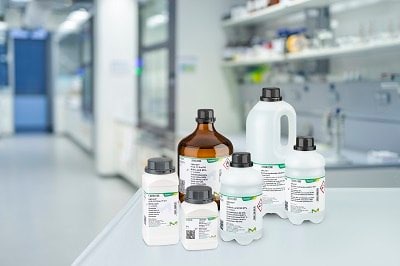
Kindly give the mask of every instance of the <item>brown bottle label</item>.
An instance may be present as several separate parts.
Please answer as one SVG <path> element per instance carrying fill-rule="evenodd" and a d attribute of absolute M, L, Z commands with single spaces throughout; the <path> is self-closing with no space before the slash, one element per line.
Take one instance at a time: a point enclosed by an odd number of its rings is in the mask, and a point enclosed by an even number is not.
<path fill-rule="evenodd" d="M 225 157 L 213 158 L 196 158 L 183 156 L 179 156 L 179 190 L 181 193 L 185 193 L 187 187 L 194 185 L 206 185 L 211 187 L 214 193 L 214 195 L 218 195 L 220 190 L 220 178 L 223 172 L 229 169 L 230 160 L 230 156 Z"/>

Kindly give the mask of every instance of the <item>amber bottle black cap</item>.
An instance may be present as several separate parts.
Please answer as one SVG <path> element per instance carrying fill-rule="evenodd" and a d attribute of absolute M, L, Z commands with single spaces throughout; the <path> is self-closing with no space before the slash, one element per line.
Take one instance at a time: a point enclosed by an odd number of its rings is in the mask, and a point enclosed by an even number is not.
<path fill-rule="evenodd" d="M 282 101 L 282 97 L 280 94 L 280 88 L 272 87 L 270 88 L 263 88 L 262 90 L 262 94 L 260 97 L 260 101 L 265 101 L 269 102 Z"/>
<path fill-rule="evenodd" d="M 296 140 L 296 145 L 294 146 L 294 150 L 301 151 L 311 151 L 316 150 L 316 146 L 314 143 L 314 138 L 312 137 L 297 137 Z"/>
<path fill-rule="evenodd" d="M 160 175 L 173 173 L 175 172 L 175 168 L 173 165 L 173 160 L 169 158 L 160 157 L 158 158 L 152 158 L 148 159 L 147 166 L 145 167 L 145 171 L 146 173 Z"/>
<path fill-rule="evenodd" d="M 187 187 L 185 197 L 185 202 L 191 203 L 194 204 L 204 204 L 212 202 L 213 200 L 212 188 L 208 186 L 198 185 L 195 185 Z"/>
<path fill-rule="evenodd" d="M 253 166 L 253 162 L 251 160 L 251 154 L 248 152 L 236 152 L 232 154 L 232 160 L 230 164 L 231 167 L 244 168 Z"/>
<path fill-rule="evenodd" d="M 196 122 L 201 123 L 211 123 L 215 122 L 216 118 L 214 116 L 214 110 L 212 109 L 198 109 L 197 111 L 197 115 Z"/>

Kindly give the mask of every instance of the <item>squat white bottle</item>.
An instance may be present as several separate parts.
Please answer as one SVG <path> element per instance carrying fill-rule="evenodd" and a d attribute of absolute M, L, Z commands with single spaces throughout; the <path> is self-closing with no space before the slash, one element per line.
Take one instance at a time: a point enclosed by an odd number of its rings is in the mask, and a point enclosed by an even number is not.
<path fill-rule="evenodd" d="M 257 170 L 253 169 L 253 163 L 249 152 L 237 152 L 232 154 L 232 159 L 229 170 L 221 175 L 220 201 L 220 235 L 223 241 L 227 241 L 236 240 L 240 245 L 249 245 L 253 240 L 261 238 L 263 233 L 262 204 L 262 190 L 263 180 L 261 175 Z"/>
<path fill-rule="evenodd" d="M 247 117 L 246 126 L 246 140 L 247 150 L 251 153 L 254 164 L 254 168 L 260 172 L 263 178 L 263 214 L 270 213 L 276 213 L 282 218 L 286 218 L 284 205 L 285 197 L 285 161 L 287 153 L 290 151 L 294 144 L 296 135 L 296 114 L 293 107 L 282 99 L 279 88 L 263 88 L 260 100 L 250 111 Z M 282 145 L 281 136 L 281 118 L 286 116 L 288 120 L 288 140 L 286 145 Z"/>
<path fill-rule="evenodd" d="M 143 209 L 142 232 L 143 239 L 147 245 L 166 245 L 177 244 L 179 241 L 179 227 L 178 220 L 179 200 L 178 187 L 179 181 L 174 169 L 172 160 L 167 158 L 151 158 L 149 160 L 142 178 L 143 200 Z"/>
<path fill-rule="evenodd" d="M 324 219 L 325 211 L 325 161 L 323 156 L 316 151 L 313 137 L 298 137 L 293 151 L 287 156 L 286 163 L 286 199 L 285 206 L 288 218 L 292 223 L 297 225 L 302 223 L 303 221 L 308 220 L 314 223 L 319 223 Z"/>
<path fill-rule="evenodd" d="M 181 242 L 184 248 L 188 250 L 196 250 L 215 249 L 218 245 L 218 240 L 217 236 L 218 230 L 218 208 L 216 202 L 213 201 L 213 194 L 211 187 L 199 185 L 186 187 L 185 200 L 181 205 Z"/>

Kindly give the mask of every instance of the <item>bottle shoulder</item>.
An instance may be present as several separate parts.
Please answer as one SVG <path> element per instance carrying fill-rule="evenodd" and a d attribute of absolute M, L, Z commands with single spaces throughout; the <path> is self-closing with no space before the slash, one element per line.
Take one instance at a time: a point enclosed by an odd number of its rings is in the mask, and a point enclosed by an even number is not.
<path fill-rule="evenodd" d="M 266 112 L 264 111 L 276 112 L 282 109 L 287 109 L 291 111 L 295 112 L 295 110 L 292 105 L 284 101 L 274 102 L 270 102 L 258 101 L 250 111 L 249 114 L 253 114 L 252 115 L 261 111 Z"/>
<path fill-rule="evenodd" d="M 162 175 L 155 175 L 153 174 L 143 173 L 142 178 L 142 187 L 145 189 L 158 187 L 159 188 L 163 187 L 178 186 L 179 182 L 178 176 L 177 175 L 175 171 L 174 173 Z"/>
<path fill-rule="evenodd" d="M 319 153 L 315 151 L 293 151 L 289 152 L 285 160 L 286 168 L 312 168 L 325 167 L 325 160 L 323 156 Z"/>
<path fill-rule="evenodd" d="M 263 181 L 263 179 L 261 175 L 257 170 L 252 167 L 246 168 L 242 168 L 230 167 L 229 170 L 224 172 L 221 177 L 221 185 L 236 186 L 241 187 L 243 186 L 262 185 Z"/>
<path fill-rule="evenodd" d="M 184 138 L 179 142 L 178 147 L 179 148 L 191 147 L 198 148 L 211 149 L 221 145 L 226 147 L 229 148 L 231 154 L 233 151 L 233 145 L 230 140 L 218 132 L 217 131 L 203 132 L 198 131 L 194 131 L 194 132 Z"/>
<path fill-rule="evenodd" d="M 214 215 L 218 215 L 218 209 L 217 205 L 214 201 L 206 204 L 196 204 L 188 203 L 186 201 L 182 202 L 181 207 L 183 211 L 185 216 L 190 217 L 198 217 L 198 218 L 211 216 Z"/>

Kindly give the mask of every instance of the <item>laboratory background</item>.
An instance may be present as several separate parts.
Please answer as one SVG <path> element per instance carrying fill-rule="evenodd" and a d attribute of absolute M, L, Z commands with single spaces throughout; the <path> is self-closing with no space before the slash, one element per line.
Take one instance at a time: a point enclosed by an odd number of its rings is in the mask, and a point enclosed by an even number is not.
<path fill-rule="evenodd" d="M 0 265 L 70 265 L 121 210 L 141 186 L 141 177 L 148 158 L 164 156 L 173 158 L 176 165 L 178 142 L 196 128 L 197 108 L 212 108 L 215 112 L 217 130 L 232 141 L 235 151 L 246 151 L 245 126 L 247 113 L 258 102 L 262 87 L 280 87 L 283 99 L 296 109 L 298 135 L 314 136 L 318 151 L 325 156 L 327 187 L 334 189 L 396 189 L 400 182 L 400 0 L 92 0 L 0 0 Z M 282 138 L 287 136 L 286 122 L 282 121 Z M 399 197 L 390 206 L 398 213 Z"/>

